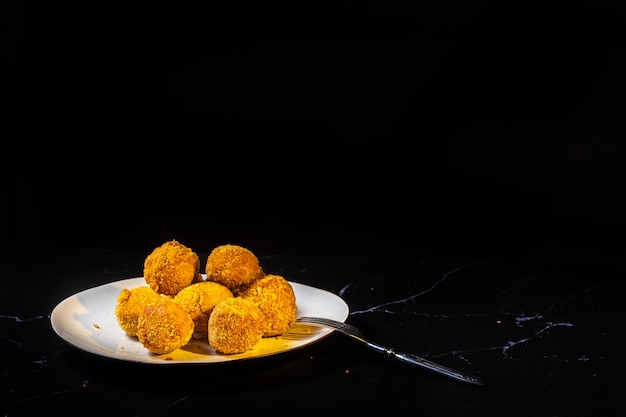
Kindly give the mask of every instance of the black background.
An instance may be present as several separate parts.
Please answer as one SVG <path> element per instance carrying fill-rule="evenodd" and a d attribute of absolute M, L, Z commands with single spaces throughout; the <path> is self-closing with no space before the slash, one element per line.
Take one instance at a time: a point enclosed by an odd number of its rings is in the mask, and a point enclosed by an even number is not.
<path fill-rule="evenodd" d="M 150 250 L 172 237 L 203 253 L 220 243 L 239 243 L 259 253 L 429 253 L 467 256 L 520 258 L 542 262 L 623 262 L 624 126 L 624 6 L 600 2 L 395 2 L 371 1 L 150 3 L 6 1 L 2 153 L 1 236 L 4 247 L 25 249 L 44 246 Z"/>

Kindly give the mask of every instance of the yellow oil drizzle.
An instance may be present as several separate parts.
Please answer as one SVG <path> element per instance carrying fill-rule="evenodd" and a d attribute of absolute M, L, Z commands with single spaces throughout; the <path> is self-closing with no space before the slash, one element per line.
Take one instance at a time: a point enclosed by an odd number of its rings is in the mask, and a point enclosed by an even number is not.
<path fill-rule="evenodd" d="M 263 338 L 251 349 L 243 353 L 226 355 L 218 352 L 208 344 L 206 340 L 194 339 L 184 346 L 168 354 L 154 356 L 155 360 L 177 361 L 194 362 L 192 361 L 211 362 L 222 362 L 226 360 L 238 360 L 242 359 L 268 355 L 282 352 L 296 346 L 301 345 L 308 339 L 317 334 L 322 330 L 318 327 L 297 323 L 296 322 L 288 332 L 280 336 Z"/>

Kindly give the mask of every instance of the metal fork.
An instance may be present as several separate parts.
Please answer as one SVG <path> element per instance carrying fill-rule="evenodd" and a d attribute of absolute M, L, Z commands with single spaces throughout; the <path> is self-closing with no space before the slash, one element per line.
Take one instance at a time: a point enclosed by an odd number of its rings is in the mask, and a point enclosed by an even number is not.
<path fill-rule="evenodd" d="M 300 317 L 295 321 L 331 328 L 364 344 L 368 347 L 382 354 L 386 357 L 396 359 L 402 362 L 422 368 L 448 377 L 459 381 L 475 385 L 485 385 L 480 378 L 433 362 L 419 356 L 408 353 L 397 352 L 392 349 L 366 340 L 364 336 L 358 328 L 349 324 L 325 318 L 315 317 Z"/>

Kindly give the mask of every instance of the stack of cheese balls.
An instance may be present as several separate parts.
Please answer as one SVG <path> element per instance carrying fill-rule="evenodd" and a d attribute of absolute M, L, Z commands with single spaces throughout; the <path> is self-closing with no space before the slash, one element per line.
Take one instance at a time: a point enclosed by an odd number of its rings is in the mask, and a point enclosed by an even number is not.
<path fill-rule="evenodd" d="M 119 325 L 129 336 L 136 337 L 146 349 L 157 354 L 167 354 L 189 343 L 192 338 L 205 340 L 218 352 L 225 354 L 243 353 L 255 346 L 263 337 L 280 336 L 295 323 L 297 306 L 294 291 L 289 282 L 283 276 L 264 273 L 255 254 L 241 246 L 228 244 L 215 247 L 207 257 L 205 280 L 200 273 L 200 261 L 198 255 L 188 247 L 173 239 L 154 249 L 144 262 L 144 278 L 148 286 L 123 289 L 118 296 L 115 312 Z"/>

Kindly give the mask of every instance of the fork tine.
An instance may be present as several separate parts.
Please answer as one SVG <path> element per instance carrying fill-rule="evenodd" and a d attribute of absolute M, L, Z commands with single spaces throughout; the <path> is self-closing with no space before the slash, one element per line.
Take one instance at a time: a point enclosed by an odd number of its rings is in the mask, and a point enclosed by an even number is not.
<path fill-rule="evenodd" d="M 361 331 L 356 327 L 352 325 L 342 322 L 337 321 L 330 319 L 318 317 L 302 317 L 296 320 L 302 322 L 314 324 L 318 324 L 323 326 L 332 328 L 340 332 L 345 335 L 365 341 L 365 338 Z"/>
<path fill-rule="evenodd" d="M 318 324 L 326 327 L 330 327 L 339 330 L 343 330 L 346 325 L 345 323 L 332 320 L 323 318 L 313 317 L 300 317 L 298 321 L 307 323 Z"/>
<path fill-rule="evenodd" d="M 319 324 L 324 325 L 338 329 L 342 328 L 343 323 L 327 319 L 320 318 L 316 317 L 301 317 L 297 319 L 297 321 L 311 323 L 315 323 Z"/>

